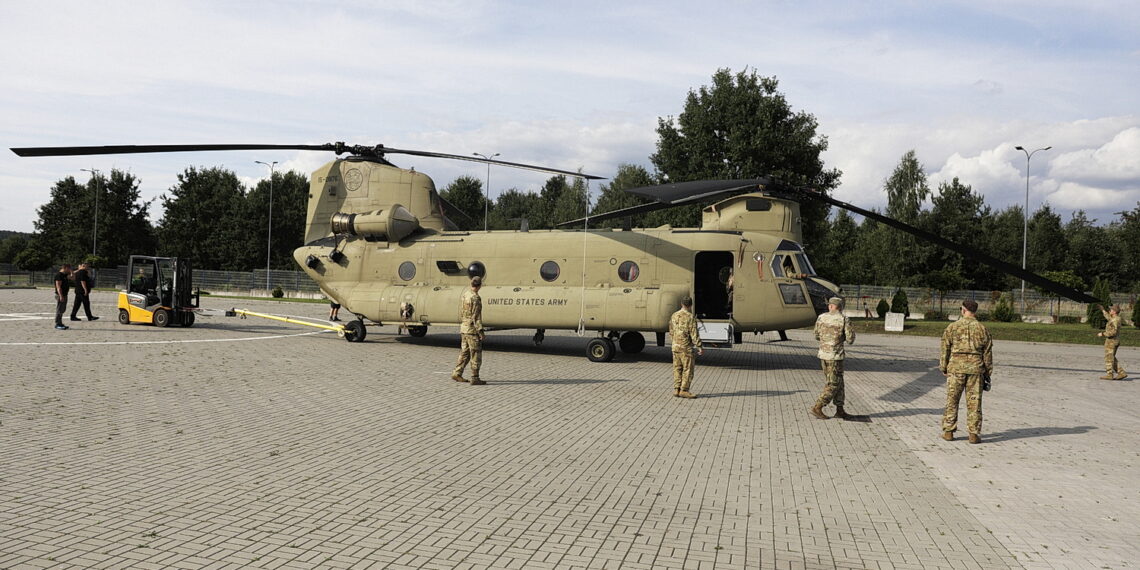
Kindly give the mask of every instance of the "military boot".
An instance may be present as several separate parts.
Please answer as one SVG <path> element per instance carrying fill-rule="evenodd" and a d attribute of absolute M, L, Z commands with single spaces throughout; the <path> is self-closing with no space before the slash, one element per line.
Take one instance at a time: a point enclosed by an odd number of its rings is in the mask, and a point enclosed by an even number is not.
<path fill-rule="evenodd" d="M 977 444 L 981 443 L 980 435 L 976 434 L 969 434 L 969 438 L 968 440 L 970 444 Z"/>
<path fill-rule="evenodd" d="M 833 417 L 844 420 L 849 420 L 852 416 L 846 413 L 843 406 L 837 406 L 836 412 Z"/>
<path fill-rule="evenodd" d="M 473 377 L 470 381 L 471 386 L 472 385 L 485 385 L 488 384 L 477 377 Z"/>
<path fill-rule="evenodd" d="M 1121 370 L 1120 370 L 1118 375 L 1115 378 L 1115 380 L 1122 380 L 1126 378 L 1127 378 L 1127 373 L 1123 369 Z"/>
<path fill-rule="evenodd" d="M 822 419 L 825 420 L 830 418 L 822 410 L 824 404 L 816 403 L 810 410 L 811 415 L 812 415 L 818 419 Z"/>
<path fill-rule="evenodd" d="M 697 397 L 697 395 L 690 392 L 686 390 L 682 390 L 679 394 L 679 397 L 688 399 L 692 399 Z"/>
<path fill-rule="evenodd" d="M 1115 380 L 1114 376 L 1110 373 L 1105 373 L 1107 374 L 1100 377 L 1099 378 L 1099 379 L 1106 380 Z"/>
<path fill-rule="evenodd" d="M 675 389 L 674 392 L 674 397 L 680 397 L 681 393 L 681 390 L 679 389 Z"/>
<path fill-rule="evenodd" d="M 451 379 L 457 382 L 467 382 L 467 379 L 463 378 L 461 375 L 457 374 L 452 374 Z"/>
<path fill-rule="evenodd" d="M 944 431 L 941 438 L 947 441 L 953 441 L 954 437 L 954 435 L 952 431 Z"/>

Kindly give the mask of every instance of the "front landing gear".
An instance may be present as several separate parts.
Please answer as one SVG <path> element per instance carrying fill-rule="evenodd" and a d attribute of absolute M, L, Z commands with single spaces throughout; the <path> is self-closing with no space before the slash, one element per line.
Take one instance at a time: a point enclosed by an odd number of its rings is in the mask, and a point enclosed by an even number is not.
<path fill-rule="evenodd" d="M 587 345 L 587 356 L 590 361 L 595 362 L 608 362 L 613 359 L 615 352 L 615 347 L 614 343 L 610 338 L 604 337 L 599 337 L 590 340 Z"/>

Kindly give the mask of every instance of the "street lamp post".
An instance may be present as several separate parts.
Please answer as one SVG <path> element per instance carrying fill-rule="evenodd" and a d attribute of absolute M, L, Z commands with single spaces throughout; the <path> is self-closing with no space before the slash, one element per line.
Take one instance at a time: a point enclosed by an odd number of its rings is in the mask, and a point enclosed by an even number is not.
<path fill-rule="evenodd" d="M 94 190 L 94 209 L 93 222 L 92 245 L 92 257 L 96 256 L 97 236 L 97 223 L 98 209 L 99 187 L 99 177 L 100 171 L 97 169 L 91 168 L 93 169 L 80 169 L 83 171 L 90 172 L 95 183 Z"/>
<path fill-rule="evenodd" d="M 487 163 L 487 172 L 485 182 L 485 201 L 484 230 L 487 232 L 488 228 L 489 194 L 490 190 L 489 186 L 490 160 L 500 155 L 500 152 L 489 156 L 478 153 L 473 153 L 473 155 L 483 158 Z"/>
<path fill-rule="evenodd" d="M 270 289 L 270 274 L 271 252 L 272 230 L 272 214 L 273 200 L 274 168 L 278 161 L 273 161 L 269 163 L 261 161 L 254 162 L 269 167 L 270 171 L 270 187 L 268 217 L 267 246 L 266 285 L 267 293 Z"/>
<path fill-rule="evenodd" d="M 1039 151 L 1046 151 L 1051 149 L 1051 146 L 1036 149 L 1031 152 L 1020 146 L 1016 146 L 1015 149 L 1024 152 L 1027 158 L 1026 169 L 1026 193 L 1025 208 L 1023 212 L 1023 245 L 1022 268 L 1025 271 L 1027 267 L 1027 239 L 1028 223 L 1030 171 L 1029 171 L 1032 155 Z M 1026 310 L 1025 295 L 1025 280 L 1022 278 L 1021 285 L 1022 313 L 1024 316 Z"/>

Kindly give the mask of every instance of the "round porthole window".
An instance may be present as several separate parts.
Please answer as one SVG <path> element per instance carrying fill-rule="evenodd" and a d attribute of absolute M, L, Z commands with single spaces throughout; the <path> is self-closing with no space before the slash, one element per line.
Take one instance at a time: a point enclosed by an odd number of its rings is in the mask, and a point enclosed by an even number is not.
<path fill-rule="evenodd" d="M 416 276 L 416 267 L 414 263 L 410 261 L 405 261 L 398 267 L 398 274 L 401 279 L 405 281 L 410 281 Z"/>
<path fill-rule="evenodd" d="M 540 275 L 544 281 L 551 282 L 557 280 L 560 274 L 560 268 L 557 262 L 553 261 L 545 261 L 540 268 Z"/>
<path fill-rule="evenodd" d="M 633 282 L 639 277 L 639 267 L 634 261 L 623 261 L 618 268 L 618 275 L 621 280 L 625 282 Z"/>

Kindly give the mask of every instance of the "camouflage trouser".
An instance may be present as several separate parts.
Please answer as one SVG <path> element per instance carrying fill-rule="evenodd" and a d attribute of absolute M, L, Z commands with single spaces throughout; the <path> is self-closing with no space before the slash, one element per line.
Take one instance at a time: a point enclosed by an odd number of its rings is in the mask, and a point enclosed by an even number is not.
<path fill-rule="evenodd" d="M 481 365 L 482 349 L 482 341 L 477 334 L 461 334 L 461 350 L 456 367 L 454 371 L 454 375 L 461 376 L 466 365 L 470 362 L 471 368 L 471 379 L 475 380 L 479 379 L 479 373 Z"/>
<path fill-rule="evenodd" d="M 817 399 L 816 404 L 822 407 L 827 405 L 832 402 L 838 407 L 844 406 L 845 397 L 843 373 L 844 369 L 843 360 L 820 360 L 826 383 L 825 387 Z"/>
<path fill-rule="evenodd" d="M 967 397 L 967 427 L 970 434 L 980 435 L 982 420 L 982 375 L 968 374 L 950 374 L 947 378 L 947 398 L 942 423 L 943 431 L 957 431 L 958 410 L 961 397 L 964 391 Z"/>
<path fill-rule="evenodd" d="M 1116 358 L 1117 351 L 1119 346 L 1119 341 L 1115 339 L 1106 339 L 1104 347 L 1105 353 L 1105 361 L 1106 373 L 1109 375 L 1119 375 L 1124 373 L 1123 369 Z"/>
<path fill-rule="evenodd" d="M 694 374 L 694 357 L 691 350 L 673 351 L 673 368 L 674 390 L 679 390 L 688 391 L 690 387 Z"/>

